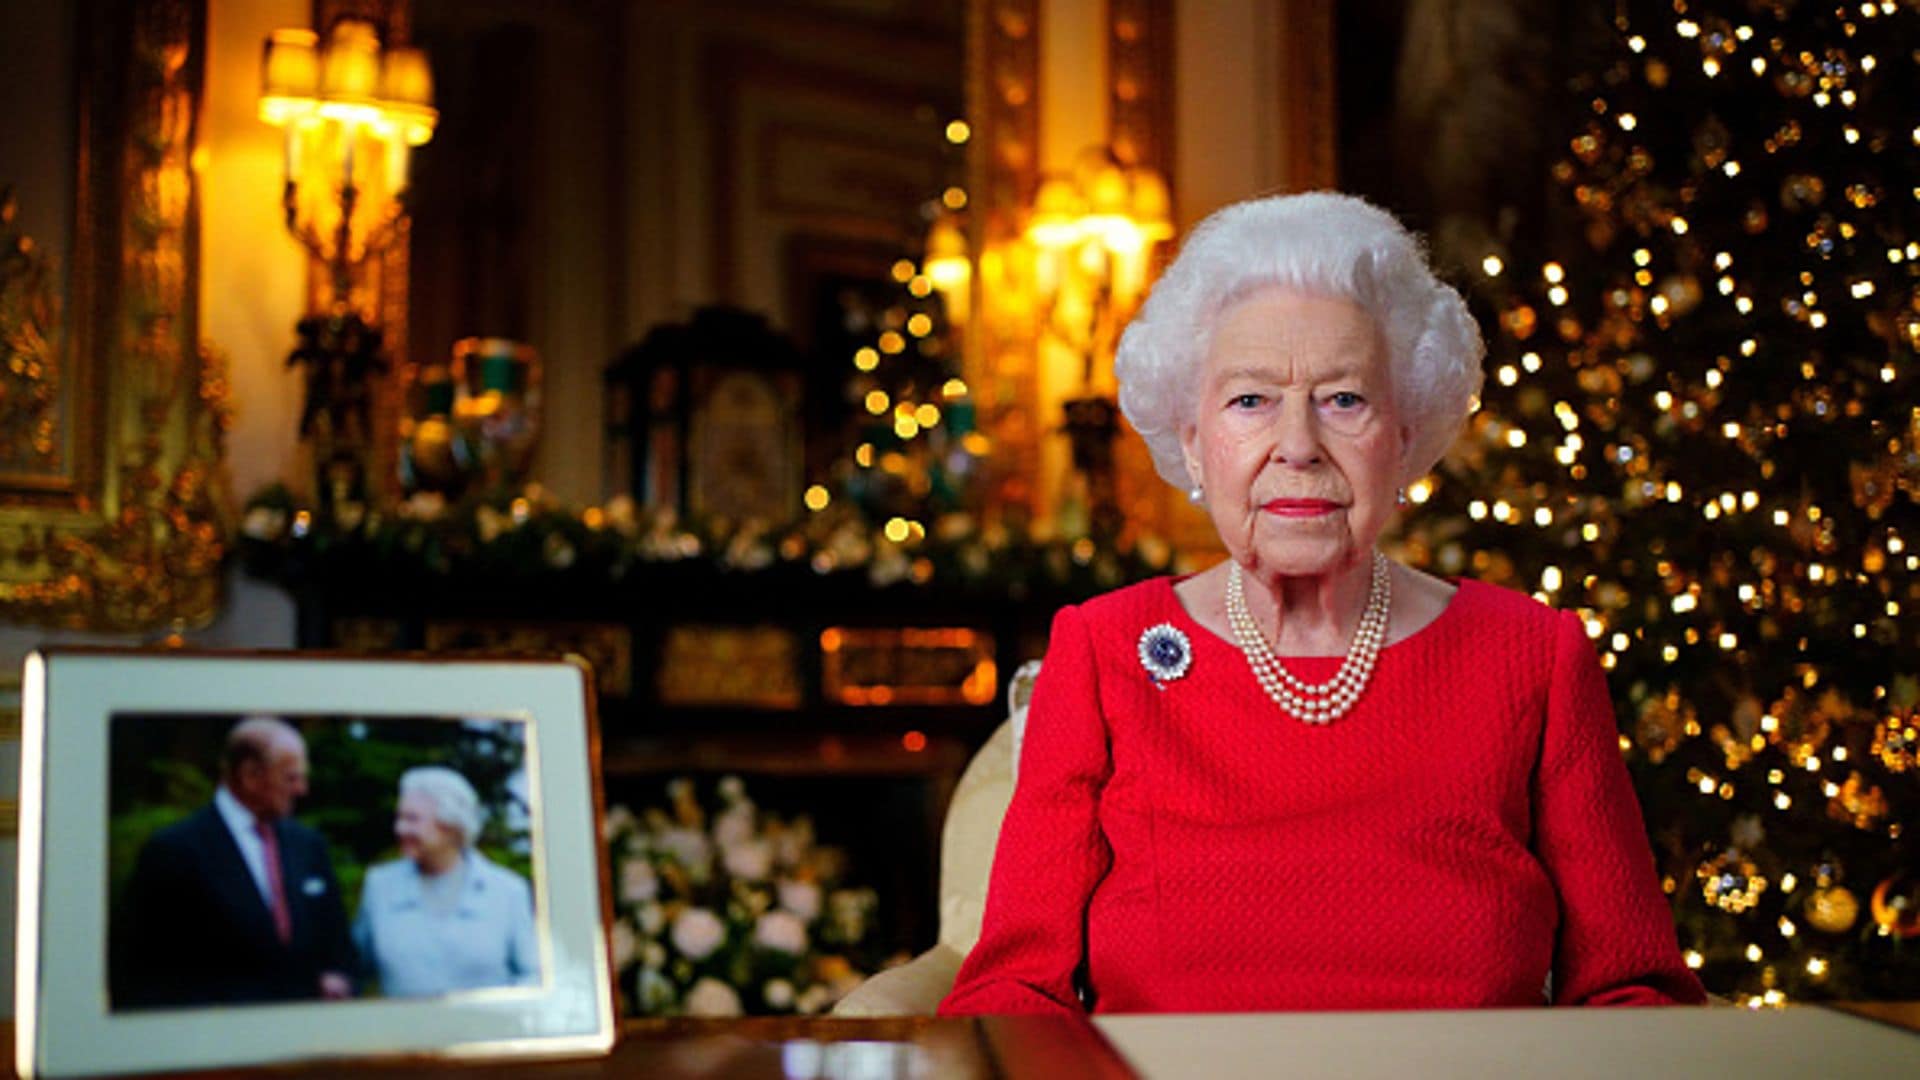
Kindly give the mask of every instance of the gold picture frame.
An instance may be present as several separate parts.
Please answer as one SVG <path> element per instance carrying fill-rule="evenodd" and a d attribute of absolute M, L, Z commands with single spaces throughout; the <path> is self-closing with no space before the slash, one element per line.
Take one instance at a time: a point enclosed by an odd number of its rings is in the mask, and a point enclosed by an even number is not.
<path fill-rule="evenodd" d="M 68 73 L 78 87 L 69 256 L 62 265 L 18 225 L 8 176 L 0 180 L 0 313 L 0 371 L 8 400 L 32 405 L 0 411 L 0 443 L 12 448 L 0 461 L 0 620 L 106 631 L 130 631 L 203 625 L 216 615 L 227 530 L 223 447 L 228 393 L 224 364 L 199 342 L 199 206 L 193 156 L 202 97 L 206 47 L 206 0 L 82 0 Z M 38 89 L 56 101 L 66 86 Z"/>

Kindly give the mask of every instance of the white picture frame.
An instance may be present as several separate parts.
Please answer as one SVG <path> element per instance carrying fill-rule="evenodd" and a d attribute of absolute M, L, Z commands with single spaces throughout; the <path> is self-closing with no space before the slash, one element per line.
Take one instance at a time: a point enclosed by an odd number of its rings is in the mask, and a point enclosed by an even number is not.
<path fill-rule="evenodd" d="M 365 658 L 283 653 L 229 653 L 53 648 L 29 655 L 23 672 L 21 801 L 16 939 L 16 1066 L 22 1076 L 77 1076 L 361 1057 L 471 1059 L 585 1056 L 608 1052 L 617 1035 L 617 1008 L 611 978 L 596 725 L 589 669 L 580 661 Z M 516 826 L 538 944 L 537 983 L 460 990 L 415 998 L 153 1004 L 120 995 L 124 980 L 109 949 L 124 896 L 112 892 L 110 845 L 131 843 L 111 839 L 115 738 L 130 746 L 155 718 L 189 732 L 198 747 L 215 737 L 193 725 L 262 715 L 284 719 L 311 740 L 327 730 L 417 731 L 439 718 L 523 740 L 515 777 L 526 813 Z M 325 884 L 309 877 L 298 883 L 316 895 Z M 365 811 L 392 817 L 394 802 Z"/>

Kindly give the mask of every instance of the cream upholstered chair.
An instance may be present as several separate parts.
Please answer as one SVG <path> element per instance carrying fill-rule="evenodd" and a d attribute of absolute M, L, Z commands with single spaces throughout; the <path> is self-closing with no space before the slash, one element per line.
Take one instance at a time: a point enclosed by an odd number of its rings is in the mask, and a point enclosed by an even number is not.
<path fill-rule="evenodd" d="M 833 1015 L 851 1017 L 931 1014 L 952 987 L 962 962 L 979 938 L 989 877 L 1000 828 L 1012 795 L 1020 747 L 1033 680 L 1040 668 L 1040 661 L 1030 661 L 1018 669 L 1009 683 L 1010 718 L 999 726 L 970 762 L 954 791 L 943 825 L 939 895 L 940 924 L 937 944 L 910 962 L 878 973 L 847 994 L 833 1009 Z"/>

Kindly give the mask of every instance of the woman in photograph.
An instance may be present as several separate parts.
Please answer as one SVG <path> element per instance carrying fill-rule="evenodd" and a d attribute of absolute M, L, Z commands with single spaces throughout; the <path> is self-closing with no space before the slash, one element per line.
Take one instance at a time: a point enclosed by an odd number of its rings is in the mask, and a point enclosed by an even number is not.
<path fill-rule="evenodd" d="M 457 771 L 436 765 L 409 769 L 400 777 L 394 832 L 402 857 L 370 868 L 366 876 L 353 935 L 365 968 L 378 977 L 381 992 L 388 996 L 418 996 L 489 987 L 538 984 L 540 965 L 531 888 L 524 877 L 487 859 L 474 846 L 482 821 L 480 802 L 472 785 Z"/>
<path fill-rule="evenodd" d="M 941 1009 L 946 1013 L 1255 1011 L 1700 1003 L 1705 993 L 1682 959 L 1625 766 L 1603 672 L 1580 619 L 1500 587 L 1436 578 L 1391 560 L 1375 546 L 1401 504 L 1400 489 L 1426 476 L 1461 429 L 1480 385 L 1483 342 L 1461 296 L 1435 279 L 1415 238 L 1387 213 L 1354 197 L 1318 193 L 1259 199 L 1220 210 L 1195 230 L 1122 339 L 1116 365 L 1122 407 L 1165 479 L 1186 490 L 1213 523 L 1228 558 L 1200 574 L 1137 584 L 1059 611 L 1033 696 L 1015 791 L 998 842 L 981 934 Z"/>

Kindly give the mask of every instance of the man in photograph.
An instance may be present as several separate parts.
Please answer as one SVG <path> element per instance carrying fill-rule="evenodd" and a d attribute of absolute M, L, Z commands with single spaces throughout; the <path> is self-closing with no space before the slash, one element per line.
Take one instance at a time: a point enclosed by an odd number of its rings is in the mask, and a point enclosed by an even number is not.
<path fill-rule="evenodd" d="M 355 966 L 344 907 L 324 838 L 291 818 L 296 801 L 307 792 L 308 763 L 304 739 L 295 728 L 280 719 L 252 716 L 235 725 L 227 737 L 221 763 L 221 781 L 211 802 L 185 819 L 155 832 L 140 851 L 110 936 L 110 1005 L 119 1008 L 346 998 L 354 991 L 348 974 Z"/>

